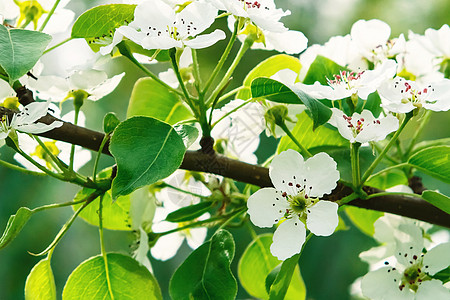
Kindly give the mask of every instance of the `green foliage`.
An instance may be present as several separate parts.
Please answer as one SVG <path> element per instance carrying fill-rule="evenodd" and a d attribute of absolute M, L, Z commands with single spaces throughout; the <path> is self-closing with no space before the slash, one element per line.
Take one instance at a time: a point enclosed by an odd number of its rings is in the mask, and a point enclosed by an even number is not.
<path fill-rule="evenodd" d="M 111 112 L 106 114 L 103 120 L 103 129 L 106 134 L 112 133 L 116 127 L 117 127 L 120 122 L 115 113 L 114 113 Z"/>
<path fill-rule="evenodd" d="M 212 299 L 217 300 L 235 299 L 237 291 L 237 283 L 230 269 L 230 264 L 234 257 L 235 247 L 232 235 L 227 230 L 219 230 L 212 236 L 211 240 L 194 250 L 175 272 L 170 282 L 169 290 L 172 300 L 185 299 Z"/>
<path fill-rule="evenodd" d="M 131 95 L 127 113 L 127 117 L 138 116 L 143 116 L 152 117 L 168 123 L 172 125 L 180 121 L 192 118 L 192 115 L 188 108 L 183 104 L 176 94 L 173 93 L 163 86 L 151 78 L 141 78 L 135 84 Z"/>
<path fill-rule="evenodd" d="M 54 278 L 52 270 L 50 264 L 50 259 L 46 258 L 38 262 L 33 268 L 27 278 L 25 286 L 25 300 L 56 300 L 56 290 Z"/>
<path fill-rule="evenodd" d="M 409 158 L 408 163 L 412 166 L 422 171 L 447 183 L 450 183 L 450 146 L 434 146 L 422 150 L 416 153 Z"/>
<path fill-rule="evenodd" d="M 214 204 L 214 202 L 201 202 L 197 204 L 184 207 L 181 208 L 168 214 L 166 218 L 166 221 L 173 222 L 181 222 L 190 221 L 194 219 L 199 217 L 205 213 L 209 211 Z"/>
<path fill-rule="evenodd" d="M 348 71 L 348 69 L 321 55 L 317 55 L 316 59 L 313 62 L 310 66 L 306 75 L 303 82 L 305 84 L 312 85 L 317 81 L 323 85 L 328 85 L 327 79 L 333 79 L 334 75 L 338 75 L 340 71 Z"/>
<path fill-rule="evenodd" d="M 272 238 L 273 234 L 265 234 L 259 236 L 249 244 L 239 261 L 238 270 L 238 274 L 241 284 L 250 295 L 259 299 L 269 299 L 269 294 L 265 287 L 266 279 L 271 272 L 278 266 L 282 266 L 280 261 L 270 253 L 270 246 L 272 242 Z M 285 299 L 300 300 L 305 298 L 306 290 L 298 265 L 295 269 L 291 282 L 287 291 Z"/>
<path fill-rule="evenodd" d="M 395 169 L 388 172 L 385 172 L 373 177 L 369 180 L 366 183 L 366 185 L 374 187 L 383 190 L 393 187 L 397 185 L 408 185 L 408 179 L 403 171 L 396 169 Z"/>
<path fill-rule="evenodd" d="M 260 77 L 271 77 L 279 71 L 285 69 L 289 69 L 297 73 L 301 72 L 300 71 L 301 67 L 300 60 L 290 55 L 282 54 L 272 56 L 261 62 L 248 73 L 243 82 L 242 86 L 245 87 L 237 93 L 235 98 L 245 100 L 249 99 L 252 97 L 250 89 L 253 79 Z"/>
<path fill-rule="evenodd" d="M 318 100 L 299 90 L 293 90 L 282 83 L 272 79 L 263 77 L 260 77 L 253 80 L 251 85 L 252 97 L 255 98 L 261 97 L 274 102 L 290 104 L 304 104 L 308 109 L 313 120 L 313 129 L 317 128 L 317 127 L 326 123 L 330 118 L 332 113 L 330 109 Z"/>
<path fill-rule="evenodd" d="M 199 135 L 199 131 L 198 130 L 195 126 L 183 124 L 179 124 L 181 125 L 177 125 L 173 126 L 173 127 L 177 133 L 183 140 L 184 144 L 187 150 L 195 141 L 196 141 Z"/>
<path fill-rule="evenodd" d="M 315 148 L 319 151 L 323 151 L 323 149 L 342 147 L 349 147 L 349 142 L 340 135 L 338 131 L 329 126 L 321 126 L 313 131 L 313 122 L 310 117 L 306 112 L 302 112 L 298 117 L 298 121 L 295 126 L 291 131 L 294 136 L 306 149 L 310 150 Z M 287 135 L 281 138 L 281 139 L 276 152 L 279 153 L 288 149 L 300 150 Z"/>
<path fill-rule="evenodd" d="M 269 300 L 281 300 L 285 299 L 286 294 L 291 282 L 295 270 L 298 266 L 298 261 L 301 254 L 297 254 L 285 260 L 281 265 L 281 267 L 277 273 L 274 280 L 272 282 L 269 293 Z M 303 298 L 298 299 L 304 299 L 305 295 L 303 295 Z M 276 272 L 271 275 L 274 276 Z M 306 292 L 306 288 L 304 291 Z"/>
<path fill-rule="evenodd" d="M 147 117 L 132 117 L 119 125 L 116 129 L 111 139 L 110 150 L 117 163 L 117 175 L 114 179 L 112 185 L 112 195 L 114 200 L 119 196 L 126 195 L 140 187 L 151 184 L 172 174 L 180 165 L 185 153 L 185 147 L 182 139 L 170 125 L 153 118 Z"/>
<path fill-rule="evenodd" d="M 98 51 L 102 45 L 95 43 L 101 39 L 108 38 L 112 41 L 113 34 L 115 29 L 130 22 L 134 19 L 134 12 L 136 5 L 122 4 L 109 4 L 95 7 L 84 12 L 75 22 L 72 28 L 71 37 L 74 38 L 85 38 L 94 51 Z"/>
<path fill-rule="evenodd" d="M 10 216 L 4 232 L 0 239 L 0 249 L 2 249 L 15 239 L 33 214 L 35 212 L 25 207 L 21 207 L 16 213 L 15 215 Z"/>
<path fill-rule="evenodd" d="M 337 164 L 337 168 L 340 173 L 340 179 L 348 182 L 352 182 L 352 172 L 350 156 L 350 149 L 330 149 L 327 153 L 335 160 Z M 367 170 L 370 165 L 375 158 L 373 154 L 371 149 L 367 147 L 361 147 L 359 150 L 360 162 L 360 166 L 361 174 L 363 174 L 365 170 Z"/>
<path fill-rule="evenodd" d="M 448 197 L 438 192 L 432 191 L 424 191 L 422 194 L 422 198 L 433 205 L 444 211 L 449 214 L 450 214 L 450 197 Z"/>
<path fill-rule="evenodd" d="M 430 147 L 435 146 L 450 145 L 450 136 L 449 138 L 445 138 L 433 140 L 429 140 L 423 141 L 414 145 L 412 152 L 413 153 L 415 153 Z"/>
<path fill-rule="evenodd" d="M 50 35 L 41 32 L 18 29 L 10 29 L 0 24 L 0 65 L 8 75 L 10 83 L 18 79 L 27 73 L 36 63 L 42 55 L 45 49 L 52 39 Z"/>
<path fill-rule="evenodd" d="M 375 232 L 374 224 L 377 219 L 384 215 L 384 213 L 372 210 L 369 210 L 352 206 L 346 206 L 344 209 L 346 214 L 354 225 L 362 232 L 369 236 L 373 236 Z"/>
<path fill-rule="evenodd" d="M 83 262 L 72 272 L 67 281 L 63 291 L 63 300 L 72 300 L 70 299 L 85 300 L 98 299 L 99 295 L 103 299 L 112 299 L 111 292 L 115 300 L 128 299 L 162 299 L 160 288 L 156 280 L 150 272 L 129 256 L 115 253 L 107 253 L 108 269 L 105 268 L 104 258 L 101 256 L 95 256 Z M 107 271 L 109 275 L 111 285 L 109 290 L 107 280 Z"/>

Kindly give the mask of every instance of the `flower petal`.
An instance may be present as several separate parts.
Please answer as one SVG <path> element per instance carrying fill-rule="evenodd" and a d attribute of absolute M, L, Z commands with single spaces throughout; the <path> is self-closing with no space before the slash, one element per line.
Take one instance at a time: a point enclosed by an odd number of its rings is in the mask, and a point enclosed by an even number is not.
<path fill-rule="evenodd" d="M 225 39 L 226 37 L 225 33 L 221 30 L 217 29 L 213 32 L 208 34 L 200 35 L 193 39 L 184 41 L 185 45 L 194 49 L 199 49 L 208 47 L 216 43 L 217 41 Z"/>
<path fill-rule="evenodd" d="M 174 233 L 160 237 L 156 243 L 151 249 L 151 253 L 154 258 L 164 261 L 169 259 L 175 256 L 184 239 L 184 237 L 177 233 Z"/>
<path fill-rule="evenodd" d="M 283 222 L 276 230 L 273 237 L 273 242 L 270 248 L 271 253 L 280 260 L 285 260 L 300 252 L 306 237 L 306 230 L 304 224 L 295 217 Z"/>
<path fill-rule="evenodd" d="M 438 300 L 446 300 L 450 299 L 450 290 L 444 287 L 442 282 L 438 280 L 434 279 L 431 280 L 422 282 L 417 291 L 415 300 L 431 300 L 429 299 Z"/>
<path fill-rule="evenodd" d="M 207 229 L 206 227 L 202 227 L 200 228 L 194 228 L 190 229 L 188 234 L 186 236 L 186 240 L 189 247 L 195 250 L 197 248 L 201 245 L 202 245 L 206 237 L 207 233 Z"/>
<path fill-rule="evenodd" d="M 337 226 L 339 221 L 337 212 L 338 208 L 337 203 L 328 201 L 320 201 L 313 206 L 307 209 L 307 227 L 310 231 L 316 235 L 321 236 L 328 236 L 332 234 Z"/>
<path fill-rule="evenodd" d="M 306 192 L 308 196 L 313 197 L 321 197 L 325 194 L 329 194 L 335 188 L 340 177 L 339 171 L 337 169 L 337 165 L 333 158 L 330 157 L 327 153 L 321 152 L 308 159 L 305 163 L 305 176 Z"/>
<path fill-rule="evenodd" d="M 296 151 L 290 149 L 282 152 L 273 159 L 269 169 L 269 175 L 274 186 L 278 191 L 282 192 L 286 192 L 290 195 L 297 195 L 297 190 L 295 187 L 295 182 L 302 183 L 304 178 L 302 174 L 305 174 L 304 160 L 301 154 Z M 288 183 L 292 182 L 294 184 L 292 186 Z"/>
<path fill-rule="evenodd" d="M 217 8 L 206 2 L 194 1 L 188 5 L 176 16 L 177 22 L 178 31 L 182 37 L 195 36 L 202 32 L 211 26 L 214 22 L 218 12 Z"/>
<path fill-rule="evenodd" d="M 431 276 L 443 269 L 446 268 L 450 265 L 450 243 L 443 243 L 433 248 L 426 253 L 423 258 L 424 271 L 428 272 Z"/>
<path fill-rule="evenodd" d="M 122 73 L 114 76 L 108 79 L 107 79 L 98 85 L 90 89 L 86 90 L 89 94 L 90 94 L 89 99 L 95 101 L 111 93 L 118 85 L 124 76 L 125 72 Z"/>
<path fill-rule="evenodd" d="M 401 275 L 397 271 L 393 271 L 391 267 L 383 267 L 383 268 L 370 272 L 364 276 L 361 282 L 361 287 L 363 295 L 373 300 L 379 300 L 402 299 L 414 299 L 414 294 L 409 292 L 409 289 L 403 289 L 406 293 L 400 293 L 399 287 L 401 280 Z M 401 296 L 406 295 L 406 298 Z"/>
<path fill-rule="evenodd" d="M 261 43 L 254 43 L 253 48 L 259 48 L 267 50 L 275 50 L 280 52 L 284 52 L 288 54 L 297 54 L 303 51 L 307 46 L 308 40 L 302 32 L 291 30 L 279 33 L 277 32 L 264 31 L 265 46 Z"/>
<path fill-rule="evenodd" d="M 248 213 L 253 224 L 259 227 L 271 227 L 275 224 L 279 222 L 284 215 L 289 206 L 285 198 L 281 196 L 281 192 L 278 191 L 272 188 L 264 188 L 259 190 L 255 193 L 249 197 L 247 204 L 248 208 Z"/>

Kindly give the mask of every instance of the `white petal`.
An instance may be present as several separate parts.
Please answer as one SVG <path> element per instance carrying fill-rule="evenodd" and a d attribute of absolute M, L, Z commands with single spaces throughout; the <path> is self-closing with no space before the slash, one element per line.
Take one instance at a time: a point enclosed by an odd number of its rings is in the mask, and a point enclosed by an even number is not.
<path fill-rule="evenodd" d="M 426 253 L 423 258 L 424 271 L 429 273 L 429 274 L 433 275 L 439 271 L 449 266 L 450 264 L 450 243 L 445 243 L 437 246 L 433 248 Z"/>
<path fill-rule="evenodd" d="M 156 49 L 161 49 L 166 50 L 174 47 L 178 48 L 182 48 L 183 44 L 182 42 L 174 39 L 168 36 L 161 36 L 159 37 L 144 37 L 140 45 L 145 49 L 149 50 Z"/>
<path fill-rule="evenodd" d="M 403 299 L 402 294 L 399 289 L 400 282 L 401 278 L 401 274 L 396 271 L 392 271 L 392 268 L 388 267 L 383 267 L 383 268 L 370 272 L 364 276 L 361 282 L 361 287 L 363 295 L 373 300 L 384 300 L 399 299 Z M 406 299 L 414 300 L 414 294 L 408 293 Z M 402 289 L 405 291 L 410 289 Z"/>
<path fill-rule="evenodd" d="M 398 262 L 405 266 L 409 266 L 413 262 L 422 254 L 423 244 L 423 239 L 422 232 L 421 228 L 412 223 L 403 223 L 398 226 L 397 230 L 394 231 L 394 236 L 396 240 L 396 249 L 395 256 Z"/>
<path fill-rule="evenodd" d="M 216 43 L 217 41 L 225 39 L 226 37 L 225 33 L 221 30 L 217 29 L 213 32 L 208 34 L 200 35 L 193 39 L 184 41 L 185 45 L 194 49 L 200 49 L 208 47 Z"/>
<path fill-rule="evenodd" d="M 139 228 L 140 236 L 138 249 L 133 253 L 133 258 L 148 269 L 150 270 L 151 269 L 151 265 L 149 260 L 147 254 L 149 250 L 148 240 L 148 236 L 146 232 L 141 227 Z"/>
<path fill-rule="evenodd" d="M 91 69 L 87 70 L 81 70 L 77 71 L 70 75 L 69 80 L 71 89 L 75 89 L 87 90 L 104 82 L 107 78 L 106 72 L 98 70 Z"/>
<path fill-rule="evenodd" d="M 332 116 L 329 121 L 329 123 L 336 127 L 341 135 L 343 137 L 353 143 L 355 142 L 355 138 L 353 135 L 352 129 L 348 127 L 349 125 L 347 121 L 344 117 L 344 116 L 348 117 L 341 110 L 336 108 L 332 108 Z"/>
<path fill-rule="evenodd" d="M 197 228 L 189 229 L 189 234 L 186 235 L 186 240 L 188 245 L 194 250 L 204 243 L 207 233 L 207 228 L 203 227 L 201 228 Z"/>
<path fill-rule="evenodd" d="M 154 258 L 164 261 L 172 258 L 176 254 L 184 239 L 185 238 L 176 233 L 171 234 L 160 237 L 153 248 L 151 248 L 151 253 Z"/>
<path fill-rule="evenodd" d="M 337 212 L 338 208 L 337 203 L 328 201 L 320 201 L 308 209 L 307 218 L 307 227 L 310 231 L 316 235 L 321 236 L 328 236 L 332 234 L 337 226 L 339 221 Z"/>
<path fill-rule="evenodd" d="M 268 50 L 275 50 L 281 52 L 285 52 L 288 54 L 296 54 L 302 52 L 307 46 L 308 40 L 302 32 L 291 30 L 279 33 L 267 31 L 264 31 L 265 45 L 261 48 Z"/>
<path fill-rule="evenodd" d="M 360 133 L 356 136 L 356 141 L 360 143 L 365 143 L 371 141 L 377 141 L 384 140 L 389 133 L 396 131 L 399 127 L 399 122 L 397 118 L 390 114 L 383 118 L 384 117 L 378 118 L 379 124 L 378 124 L 370 111 L 364 110 L 361 115 L 364 119 L 364 124 L 362 129 Z"/>
<path fill-rule="evenodd" d="M 118 85 L 124 76 L 125 72 L 122 73 L 114 76 L 108 79 L 107 79 L 98 85 L 86 91 L 90 94 L 89 99 L 94 100 L 94 101 L 99 99 L 111 93 Z"/>
<path fill-rule="evenodd" d="M 353 41 L 358 44 L 361 48 L 361 52 L 365 55 L 370 55 L 371 51 L 380 45 L 385 45 L 388 40 L 390 36 L 391 30 L 388 24 L 382 21 L 375 19 L 365 21 L 367 20 L 360 20 L 354 23 L 351 29 L 351 36 Z"/>
<path fill-rule="evenodd" d="M 15 92 L 11 87 L 6 81 L 0 79 L 0 101 L 2 101 L 6 98 L 15 96 Z"/>
<path fill-rule="evenodd" d="M 416 293 L 416 300 L 446 300 L 450 299 L 450 290 L 444 287 L 442 282 L 438 280 L 434 279 L 431 280 L 422 282 L 418 289 Z"/>
<path fill-rule="evenodd" d="M 108 45 L 100 48 L 99 52 L 103 55 L 109 54 L 117 44 L 119 44 L 123 39 L 123 35 L 120 31 L 119 29 L 127 26 L 122 26 L 115 30 L 112 42 Z"/>
<path fill-rule="evenodd" d="M 214 22 L 218 12 L 217 8 L 206 2 L 196 1 L 188 5 L 176 16 L 178 29 L 182 37 L 195 36 L 210 27 Z"/>
<path fill-rule="evenodd" d="M 373 70 L 364 72 L 361 76 L 361 84 L 362 86 L 358 88 L 358 96 L 365 100 L 367 99 L 368 95 L 375 91 L 383 82 L 389 79 L 393 78 L 396 73 L 397 67 L 397 63 L 393 60 L 387 60 L 375 69 Z"/>
<path fill-rule="evenodd" d="M 304 160 L 301 154 L 296 151 L 290 149 L 282 152 L 280 154 L 275 156 L 270 166 L 269 171 L 269 175 L 274 186 L 278 191 L 282 192 L 286 192 L 290 195 L 296 195 L 298 190 L 294 187 L 296 182 L 303 183 L 303 174 L 305 173 Z M 293 186 L 289 185 L 292 181 Z"/>
<path fill-rule="evenodd" d="M 282 197 L 280 192 L 272 188 L 264 188 L 259 190 L 255 193 L 249 197 L 247 204 L 248 208 L 248 213 L 253 224 L 259 227 L 271 227 L 275 224 L 279 222 L 284 215 L 286 211 L 289 206 L 285 198 Z"/>
<path fill-rule="evenodd" d="M 138 5 L 135 10 L 133 25 L 143 30 L 148 30 L 149 26 L 158 28 L 159 29 L 166 29 L 170 26 L 173 26 L 173 21 L 175 21 L 175 12 L 173 8 L 169 5 L 163 1 L 159 0 L 155 0 L 151 1 L 145 1 Z"/>
<path fill-rule="evenodd" d="M 306 237 L 306 230 L 303 223 L 295 217 L 283 222 L 276 230 L 273 236 L 273 242 L 270 248 L 271 253 L 280 260 L 285 260 L 300 252 Z"/>
<path fill-rule="evenodd" d="M 331 87 L 327 85 L 322 85 L 317 81 L 312 85 L 306 85 L 300 82 L 296 83 L 295 83 L 294 87 L 306 93 L 315 98 L 320 99 L 326 99 L 335 100 L 340 99 L 341 95 L 336 95 L 336 91 Z"/>
<path fill-rule="evenodd" d="M 308 159 L 305 163 L 305 180 L 306 187 L 305 191 L 309 197 L 321 197 L 325 194 L 329 194 L 335 188 L 340 177 L 339 171 L 337 169 L 337 165 L 333 158 L 330 157 L 327 153 L 321 152 Z"/>
<path fill-rule="evenodd" d="M 35 134 L 39 133 L 43 133 L 51 130 L 55 128 L 62 127 L 63 123 L 59 121 L 55 121 L 50 124 L 38 123 L 36 123 L 23 125 L 19 125 L 15 127 L 18 131 Z"/>

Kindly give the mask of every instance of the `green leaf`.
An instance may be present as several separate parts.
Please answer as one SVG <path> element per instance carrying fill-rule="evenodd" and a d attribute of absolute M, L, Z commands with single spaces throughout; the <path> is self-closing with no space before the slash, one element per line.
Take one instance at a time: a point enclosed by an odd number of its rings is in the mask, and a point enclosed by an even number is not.
<path fill-rule="evenodd" d="M 198 130 L 195 126 L 183 124 L 179 124 L 181 125 L 177 125 L 173 126 L 173 127 L 177 133 L 183 140 L 184 144 L 187 150 L 195 141 L 196 141 L 199 135 L 199 131 Z"/>
<path fill-rule="evenodd" d="M 242 89 L 237 93 L 235 98 L 245 100 L 252 98 L 250 86 L 251 87 L 252 80 L 258 77 L 271 77 L 279 71 L 285 69 L 289 69 L 297 73 L 300 73 L 301 65 L 299 59 L 290 55 L 282 54 L 272 56 L 261 62 L 248 73 L 243 82 L 244 89 Z"/>
<path fill-rule="evenodd" d="M 25 288 L 25 300 L 50 300 L 57 299 L 56 294 L 56 290 L 53 272 L 52 273 L 49 257 L 38 262 L 33 268 L 27 278 Z"/>
<path fill-rule="evenodd" d="M 276 267 L 283 263 L 270 253 L 270 246 L 272 242 L 273 234 L 265 234 L 259 236 L 253 241 L 249 245 L 244 252 L 238 264 L 238 274 L 241 284 L 248 293 L 252 296 L 259 299 L 268 299 L 269 297 L 268 293 L 265 287 L 266 279 L 269 274 Z M 300 300 L 305 299 L 306 289 L 298 267 L 297 266 L 288 289 L 285 299 Z"/>
<path fill-rule="evenodd" d="M 130 100 L 127 113 L 127 117 L 138 116 L 146 116 L 155 118 L 168 123 L 172 125 L 180 121 L 192 118 L 192 115 L 188 108 L 181 102 L 177 95 L 171 92 L 166 88 L 152 79 L 150 78 L 141 78 L 136 83 L 133 89 Z"/>
<path fill-rule="evenodd" d="M 28 221 L 35 212 L 25 207 L 21 207 L 16 213 L 15 215 L 10 216 L 5 230 L 3 234 L 0 238 L 0 249 L 2 249 L 15 239 Z"/>
<path fill-rule="evenodd" d="M 440 209 L 448 214 L 450 214 L 450 197 L 434 191 L 427 191 L 429 190 L 422 192 L 422 198 L 431 204 Z"/>
<path fill-rule="evenodd" d="M 397 185 L 408 185 L 408 179 L 404 172 L 398 169 L 395 169 L 388 172 L 385 172 L 378 175 L 372 178 L 366 182 L 366 185 L 374 187 L 383 190 L 393 187 Z"/>
<path fill-rule="evenodd" d="M 134 19 L 134 12 L 136 5 L 122 4 L 109 4 L 95 7 L 86 11 L 81 15 L 78 18 L 73 25 L 71 35 L 72 38 L 85 38 L 89 44 L 90 47 L 96 52 L 107 43 L 98 42 L 106 38 L 109 39 L 108 43 L 112 41 L 115 29 L 130 22 Z"/>
<path fill-rule="evenodd" d="M 314 130 L 313 129 L 313 122 L 306 112 L 302 112 L 298 117 L 298 121 L 295 126 L 291 131 L 296 138 L 306 149 L 317 148 L 322 149 L 332 147 L 349 147 L 349 142 L 340 135 L 338 131 L 328 126 L 322 126 Z M 300 150 L 287 135 L 281 138 L 281 139 L 276 152 L 279 153 L 288 149 Z"/>
<path fill-rule="evenodd" d="M 197 204 L 184 207 L 181 208 L 168 214 L 166 218 L 166 221 L 173 222 L 181 222 L 190 221 L 194 219 L 199 217 L 210 210 L 214 203 L 212 202 L 201 202 Z"/>
<path fill-rule="evenodd" d="M 112 195 L 114 200 L 119 196 L 126 195 L 140 187 L 151 184 L 170 175 L 180 166 L 185 153 L 185 148 L 182 139 L 170 125 L 153 118 L 145 117 L 132 117 L 118 125 L 111 139 L 110 147 L 110 151 L 116 160 L 118 169 L 117 174 L 112 183 Z"/>
<path fill-rule="evenodd" d="M 327 79 L 333 79 L 334 75 L 338 75 L 340 71 L 344 70 L 348 71 L 348 69 L 321 55 L 317 55 L 316 59 L 312 62 L 303 82 L 303 83 L 309 85 L 313 84 L 317 81 L 324 85 L 328 85 Z"/>
<path fill-rule="evenodd" d="M 369 210 L 361 208 L 350 206 L 345 206 L 344 210 L 351 221 L 359 230 L 367 235 L 372 237 L 375 233 L 374 222 L 380 217 L 384 215 L 384 213 L 372 210 Z"/>
<path fill-rule="evenodd" d="M 227 230 L 219 230 L 212 236 L 211 240 L 207 242 L 192 252 L 189 256 L 174 273 L 169 286 L 169 291 L 170 295 L 173 300 L 184 299 L 209 299 L 220 300 L 235 299 L 237 291 L 237 283 L 230 269 L 230 265 L 234 255 L 235 247 L 232 235 Z"/>
<path fill-rule="evenodd" d="M 274 102 L 290 104 L 305 104 L 305 105 L 309 111 L 313 121 L 313 129 L 317 128 L 318 126 L 326 123 L 330 118 L 332 113 L 331 109 L 319 101 L 300 90 L 293 91 L 282 83 L 272 79 L 263 77 L 260 77 L 253 80 L 251 86 L 252 95 L 254 98 L 261 97 Z"/>
<path fill-rule="evenodd" d="M 435 146 L 427 148 L 416 153 L 409 158 L 408 163 L 414 167 L 422 171 L 447 183 L 450 183 L 450 146 Z"/>
<path fill-rule="evenodd" d="M 111 299 L 110 292 L 112 292 L 115 300 L 130 299 L 162 299 L 161 291 L 157 282 L 153 275 L 143 266 L 130 257 L 116 253 L 107 253 L 108 270 L 105 269 L 105 265 L 103 257 L 99 255 L 91 258 L 83 262 L 72 272 L 67 281 L 63 291 L 62 300 L 68 300 L 75 299 L 79 300 L 106 299 Z M 109 276 L 111 285 L 111 291 L 108 288 L 106 272 L 109 272 Z"/>
<path fill-rule="evenodd" d="M 433 146 L 437 146 L 446 145 L 446 146 L 450 145 L 450 137 L 448 138 L 447 138 L 432 140 L 423 141 L 419 143 L 416 144 L 413 148 L 412 153 L 415 153 L 420 151 L 426 148 L 432 147 Z"/>
<path fill-rule="evenodd" d="M 270 300 L 281 300 L 285 299 L 286 294 L 291 282 L 295 270 L 298 266 L 298 261 L 301 254 L 296 254 L 290 258 L 286 259 L 282 264 L 280 269 L 270 288 L 269 297 Z M 304 295 L 303 298 L 304 300 Z"/>
<path fill-rule="evenodd" d="M 106 114 L 103 120 L 103 129 L 106 134 L 112 133 L 116 127 L 117 127 L 120 122 L 115 113 L 114 113 L 111 112 Z"/>
<path fill-rule="evenodd" d="M 0 24 L 0 64 L 9 76 L 10 83 L 20 78 L 32 69 L 42 55 L 44 50 L 52 39 L 50 35 L 41 32 L 18 29 L 10 29 Z"/>
<path fill-rule="evenodd" d="M 357 112 L 361 113 L 363 109 L 364 110 L 368 110 L 371 111 L 374 116 L 375 117 L 379 117 L 379 116 L 383 110 L 382 106 L 381 105 L 381 99 L 378 93 L 379 92 L 373 92 L 368 96 L 367 100 L 362 100 L 360 97 L 358 100 L 356 111 Z"/>

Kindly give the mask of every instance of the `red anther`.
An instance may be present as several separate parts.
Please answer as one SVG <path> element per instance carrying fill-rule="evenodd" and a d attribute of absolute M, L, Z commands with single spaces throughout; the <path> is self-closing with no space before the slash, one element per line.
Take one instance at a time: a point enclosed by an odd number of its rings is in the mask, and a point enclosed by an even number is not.
<path fill-rule="evenodd" d="M 429 92 L 428 91 L 426 87 L 423 91 L 425 93 Z"/>
<path fill-rule="evenodd" d="M 287 195 L 286 191 L 285 193 L 284 191 L 282 194 L 282 197 L 286 197 Z"/>

